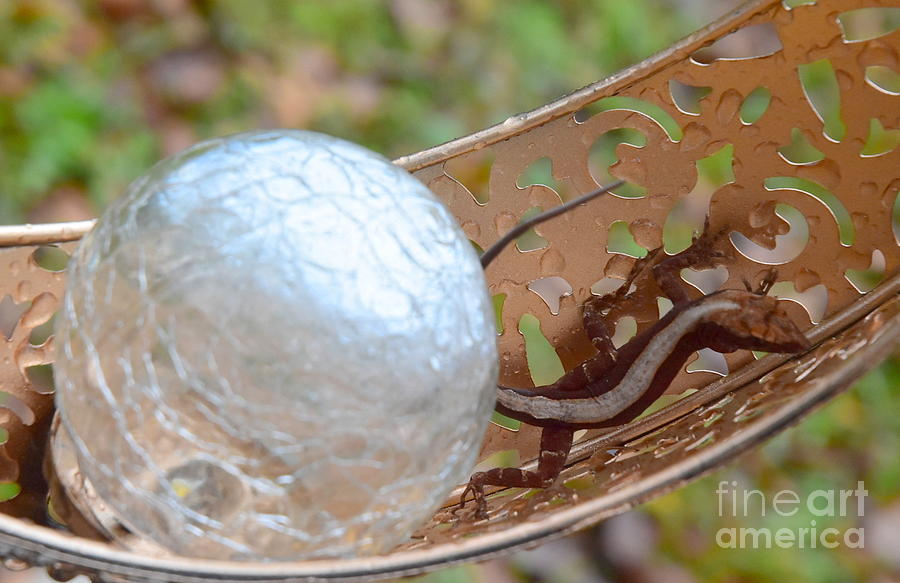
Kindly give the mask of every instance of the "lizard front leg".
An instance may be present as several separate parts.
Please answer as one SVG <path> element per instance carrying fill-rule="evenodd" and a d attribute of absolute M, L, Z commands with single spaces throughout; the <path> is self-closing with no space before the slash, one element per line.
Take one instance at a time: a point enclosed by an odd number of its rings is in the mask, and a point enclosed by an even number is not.
<path fill-rule="evenodd" d="M 462 493 L 458 510 L 464 507 L 467 495 L 472 492 L 476 505 L 476 517 L 480 519 L 487 518 L 487 504 L 483 488 L 489 485 L 511 487 L 544 488 L 550 486 L 563 469 L 572 444 L 574 429 L 547 427 L 542 430 L 537 470 L 528 471 L 517 468 L 497 468 L 484 472 L 477 472 L 473 474 L 466 488 Z"/>
<path fill-rule="evenodd" d="M 730 257 L 727 253 L 716 249 L 717 242 L 725 235 L 725 229 L 710 233 L 708 219 L 703 233 L 686 249 L 680 253 L 663 259 L 653 266 L 652 271 L 657 284 L 663 292 L 676 306 L 689 303 L 691 299 L 689 292 L 689 286 L 681 279 L 681 270 L 685 268 L 709 268 L 714 267 Z"/>
<path fill-rule="evenodd" d="M 602 354 L 607 354 L 613 362 L 617 351 L 611 340 L 610 326 L 607 324 L 604 312 L 620 304 L 630 292 L 633 282 L 648 269 L 652 269 L 653 261 L 661 251 L 660 247 L 649 252 L 647 256 L 635 262 L 624 282 L 615 291 L 599 296 L 593 296 L 584 303 L 582 314 L 582 321 L 583 327 L 594 347 Z"/>

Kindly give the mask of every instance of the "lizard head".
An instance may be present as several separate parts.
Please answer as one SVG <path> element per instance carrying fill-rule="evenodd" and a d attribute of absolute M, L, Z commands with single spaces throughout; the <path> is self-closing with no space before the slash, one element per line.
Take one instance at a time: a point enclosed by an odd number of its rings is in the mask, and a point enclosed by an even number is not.
<path fill-rule="evenodd" d="M 721 352 L 729 352 L 739 349 L 749 349 L 783 353 L 796 353 L 809 348 L 810 342 L 781 306 L 776 298 L 757 293 L 735 290 L 727 290 L 714 295 L 715 297 L 733 304 L 737 307 L 716 312 L 707 317 L 708 335 L 710 347 Z"/>

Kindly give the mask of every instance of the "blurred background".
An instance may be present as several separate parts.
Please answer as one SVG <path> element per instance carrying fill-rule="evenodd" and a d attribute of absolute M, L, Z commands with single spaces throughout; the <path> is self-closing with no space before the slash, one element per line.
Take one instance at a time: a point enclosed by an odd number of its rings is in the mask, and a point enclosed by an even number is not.
<path fill-rule="evenodd" d="M 198 0 L 0 0 L 0 224 L 90 219 L 153 163 L 202 139 L 255 128 L 288 127 L 318 130 L 356 141 L 392 157 L 411 153 L 483 128 L 604 77 L 663 48 L 734 7 L 733 0 L 589 0 L 494 2 L 487 0 L 294 1 Z M 431 583 L 495 582 L 639 582 L 900 581 L 900 358 L 894 357 L 805 422 L 719 472 L 590 530 L 502 560 L 450 569 L 422 578 Z M 797 528 L 818 517 L 802 512 L 791 518 L 754 514 L 745 519 L 719 515 L 716 491 L 721 480 L 771 495 L 788 488 L 803 498 L 817 489 L 853 489 L 861 479 L 868 490 L 864 518 L 818 518 L 818 527 L 865 527 L 864 549 L 724 549 L 715 542 L 719 529 L 745 525 Z M 0 571 L 2 583 L 39 581 L 40 573 Z"/>

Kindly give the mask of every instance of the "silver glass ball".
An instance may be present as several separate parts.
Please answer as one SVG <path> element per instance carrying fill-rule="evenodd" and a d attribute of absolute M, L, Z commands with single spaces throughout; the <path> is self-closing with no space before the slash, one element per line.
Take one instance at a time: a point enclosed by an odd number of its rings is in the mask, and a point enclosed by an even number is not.
<path fill-rule="evenodd" d="M 81 244 L 70 265 L 67 292 L 57 326 L 57 404 L 64 424 L 75 443 L 80 469 L 103 500 L 128 528 L 181 555 L 238 560 L 283 560 L 315 557 L 368 555 L 388 551 L 427 519 L 454 485 L 467 479 L 493 406 L 497 371 L 494 317 L 477 255 L 446 208 L 414 177 L 368 149 L 331 137 L 298 130 L 247 133 L 205 142 L 158 164 L 112 205 Z"/>

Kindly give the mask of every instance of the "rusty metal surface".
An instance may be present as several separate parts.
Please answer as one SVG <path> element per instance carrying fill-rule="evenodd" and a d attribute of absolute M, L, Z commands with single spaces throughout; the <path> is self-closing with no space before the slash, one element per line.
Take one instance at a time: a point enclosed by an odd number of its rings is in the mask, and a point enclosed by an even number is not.
<path fill-rule="evenodd" d="M 798 359 L 771 357 L 754 362 L 748 353 L 726 357 L 728 377 L 706 372 L 682 373 L 672 391 L 700 390 L 661 411 L 605 434 L 586 432 L 573 450 L 572 465 L 554 487 L 525 498 L 522 491 L 501 492 L 490 499 L 490 520 L 455 522 L 445 509 L 410 542 L 386 556 L 368 559 L 256 565 L 153 558 L 38 526 L 16 517 L 42 518 L 44 486 L 35 452 L 52 415 L 52 396 L 29 381 L 25 369 L 53 361 L 52 340 L 35 347 L 28 338 L 52 315 L 64 286 L 64 274 L 40 267 L 33 254 L 41 245 L 56 244 L 69 251 L 88 224 L 2 228 L 0 236 L 0 296 L 15 316 L 0 347 L 0 381 L 9 398 L 0 419 L 10 438 L 0 448 L 0 479 L 22 483 L 23 494 L 0 507 L 0 554 L 40 565 L 136 580 L 239 580 L 368 579 L 416 573 L 470 560 L 479 560 L 580 528 L 677 487 L 768 438 L 844 388 L 897 347 L 900 334 L 897 215 L 900 157 L 897 149 L 874 155 L 873 128 L 900 129 L 899 97 L 873 82 L 873 66 L 900 71 L 900 30 L 859 41 L 837 19 L 856 9 L 899 6 L 898 0 L 829 0 L 788 10 L 777 0 L 754 1 L 659 55 L 613 77 L 479 133 L 396 161 L 416 174 L 446 201 L 473 242 L 485 248 L 535 207 L 547 208 L 617 176 L 631 182 L 631 188 L 538 228 L 523 252 L 505 252 L 487 271 L 492 294 L 504 294 L 500 345 L 503 383 L 526 386 L 533 382 L 520 325 L 523 315 L 532 314 L 565 367 L 571 367 L 591 352 L 580 328 L 578 307 L 597 285 L 623 278 L 640 247 L 680 246 L 678 234 L 701 228 L 707 213 L 712 228 L 728 230 L 735 259 L 723 267 L 721 287 L 740 287 L 776 264 L 781 294 L 793 298 L 792 314 L 821 345 Z M 538 432 L 524 424 L 517 432 L 492 425 L 481 456 L 513 450 L 523 462 L 534 456 Z M 611 317 L 633 317 L 639 329 L 659 317 L 655 288 L 650 284 L 636 300 Z M 746 32 L 742 59 L 713 58 L 729 54 L 715 40 Z M 769 105 L 757 120 L 746 104 L 766 92 Z M 598 155 L 598 142 L 614 145 L 615 163 Z M 824 78 L 824 90 L 802 82 L 801 75 Z M 816 103 L 829 92 L 838 114 Z"/>

